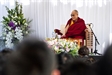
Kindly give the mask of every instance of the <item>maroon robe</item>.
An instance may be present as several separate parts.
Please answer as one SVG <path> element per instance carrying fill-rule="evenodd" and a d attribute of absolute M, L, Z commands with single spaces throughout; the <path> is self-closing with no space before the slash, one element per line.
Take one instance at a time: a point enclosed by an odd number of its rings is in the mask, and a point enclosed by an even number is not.
<path fill-rule="evenodd" d="M 78 20 L 71 25 L 68 29 L 66 33 L 66 37 L 64 38 L 70 38 L 83 39 L 85 38 L 85 32 L 86 26 L 84 20 L 78 17 Z M 69 19 L 66 25 L 66 26 L 71 24 L 71 20 L 73 19 Z"/>
<path fill-rule="evenodd" d="M 85 39 L 85 30 L 86 28 L 84 20 L 78 17 L 78 20 L 71 25 L 69 24 L 71 24 L 71 22 L 72 18 L 68 20 L 67 24 L 66 23 L 66 27 L 68 25 L 70 25 L 70 26 L 68 29 L 66 33 L 65 37 L 61 37 L 64 38 L 72 38 L 81 39 Z M 61 30 L 55 29 L 55 32 L 59 34 L 60 35 L 61 35 L 63 34 L 59 31 Z"/>
<path fill-rule="evenodd" d="M 65 37 L 61 37 L 61 38 L 65 38 L 65 39 L 69 38 L 78 39 L 82 39 L 82 45 L 84 45 L 85 33 L 86 26 L 84 20 L 78 17 L 78 20 L 71 25 L 71 23 L 72 18 L 68 20 L 67 24 L 66 23 L 66 27 L 68 25 L 70 25 L 70 26 L 67 31 Z M 59 31 L 61 30 L 55 29 L 55 32 L 59 34 L 60 35 L 61 35 L 63 34 Z"/>

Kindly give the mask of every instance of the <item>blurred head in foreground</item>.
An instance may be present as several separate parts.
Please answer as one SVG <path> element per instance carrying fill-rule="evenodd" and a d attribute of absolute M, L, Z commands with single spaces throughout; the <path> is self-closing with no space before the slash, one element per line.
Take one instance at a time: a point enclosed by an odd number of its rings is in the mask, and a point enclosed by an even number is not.
<path fill-rule="evenodd" d="M 99 75 L 112 75 L 112 45 L 108 46 L 110 47 L 107 47 L 106 51 L 100 60 L 96 63 L 95 64 L 96 68 L 95 66 L 95 69 L 98 74 Z"/>
<path fill-rule="evenodd" d="M 63 66 L 65 66 L 61 72 L 61 75 L 95 75 L 94 71 L 92 70 L 91 66 L 90 66 L 83 62 L 77 60 L 73 60 L 75 61 L 67 63 Z"/>
<path fill-rule="evenodd" d="M 41 40 L 38 39 L 34 37 L 30 37 L 25 39 L 16 47 L 16 51 L 14 51 L 8 59 L 6 65 L 6 72 L 7 74 L 5 75 L 52 75 L 50 74 L 55 75 L 53 74 L 58 75 L 59 73 L 56 69 L 56 65 L 55 56 L 52 51 L 52 50 L 48 48 L 47 44 Z"/>

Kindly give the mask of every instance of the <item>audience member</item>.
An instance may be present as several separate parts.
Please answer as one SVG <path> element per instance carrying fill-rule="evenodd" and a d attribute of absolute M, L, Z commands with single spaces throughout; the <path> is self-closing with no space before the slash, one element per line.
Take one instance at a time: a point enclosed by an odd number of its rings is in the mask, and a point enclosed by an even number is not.
<path fill-rule="evenodd" d="M 58 69 L 59 71 L 63 71 L 62 70 L 64 66 L 64 64 L 68 63 L 73 61 L 73 56 L 67 53 L 63 52 L 59 54 L 57 54 Z"/>
<path fill-rule="evenodd" d="M 4 48 L 0 53 L 0 75 L 5 75 L 5 62 L 10 55 L 13 50 L 9 48 Z"/>
<path fill-rule="evenodd" d="M 110 46 L 106 49 L 106 51 L 100 60 L 93 65 L 93 66 L 95 69 L 93 70 L 97 71 L 95 72 L 99 74 L 97 75 L 112 75 L 112 45 Z"/>
<path fill-rule="evenodd" d="M 87 46 L 82 46 L 78 51 L 79 56 L 84 57 L 88 57 L 89 55 L 89 50 Z"/>
<path fill-rule="evenodd" d="M 95 59 L 90 56 L 89 55 L 89 49 L 85 46 L 81 47 L 78 52 L 79 56 L 79 58 L 75 59 L 71 55 L 67 53 L 63 53 L 57 54 L 57 61 L 54 53 L 48 46 L 45 42 L 39 39 L 32 37 L 31 38 L 27 38 L 25 39 L 20 43 L 18 45 L 15 49 L 16 50 L 12 50 L 8 48 L 3 49 L 0 53 L 0 75 L 60 75 L 61 72 L 61 75 L 111 75 L 112 73 L 112 49 L 112 45 L 106 49 L 106 51 L 104 55 L 99 61 L 95 62 Z M 82 60 L 83 58 L 88 58 L 83 60 Z M 89 63 L 95 63 L 93 64 L 89 65 L 91 64 Z M 79 61 L 80 60 L 82 61 Z"/>
<path fill-rule="evenodd" d="M 53 51 L 49 49 L 46 43 L 42 41 L 35 38 L 34 38 L 30 37 L 32 38 L 27 38 L 22 41 L 16 48 L 16 52 L 15 50 L 8 59 L 6 63 L 6 75 L 59 75 L 59 71 L 55 69 L 58 67 L 56 65 L 55 56 L 53 52 L 51 52 Z"/>
<path fill-rule="evenodd" d="M 81 61 L 86 62 L 86 64 L 92 64 L 96 61 L 93 57 L 89 56 L 89 50 L 87 46 L 82 46 L 79 50 L 78 52 L 79 56 L 77 59 Z"/>
<path fill-rule="evenodd" d="M 61 75 L 95 75 L 94 69 L 93 71 L 91 67 L 91 66 L 88 65 L 81 61 L 75 60 L 73 62 L 67 63 L 63 66 L 65 66 L 61 72 Z"/>
<path fill-rule="evenodd" d="M 2 55 L 6 56 L 10 54 L 12 54 L 10 53 L 14 50 L 9 48 L 4 48 L 1 52 Z"/>

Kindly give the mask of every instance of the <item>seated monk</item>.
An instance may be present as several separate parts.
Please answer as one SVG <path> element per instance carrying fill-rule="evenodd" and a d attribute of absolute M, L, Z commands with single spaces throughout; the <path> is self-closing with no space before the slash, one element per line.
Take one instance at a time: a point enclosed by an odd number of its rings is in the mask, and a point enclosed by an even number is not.
<path fill-rule="evenodd" d="M 84 44 L 85 32 L 86 26 L 84 20 L 78 17 L 78 11 L 77 10 L 73 10 L 71 14 L 71 17 L 68 21 L 65 27 L 64 32 L 65 33 L 61 33 L 61 31 L 57 29 L 55 29 L 55 33 L 58 33 L 56 34 L 61 35 L 61 38 L 67 38 L 65 39 L 69 38 L 80 39 L 82 39 L 82 44 Z"/>

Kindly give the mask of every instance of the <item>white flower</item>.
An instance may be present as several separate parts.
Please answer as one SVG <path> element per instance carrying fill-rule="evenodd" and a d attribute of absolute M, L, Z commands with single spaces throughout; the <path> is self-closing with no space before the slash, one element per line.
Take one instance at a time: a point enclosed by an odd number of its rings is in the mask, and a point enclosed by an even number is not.
<path fill-rule="evenodd" d="M 28 34 L 28 31 L 26 31 L 26 34 Z"/>
<path fill-rule="evenodd" d="M 16 27 L 15 32 L 15 37 L 20 41 L 22 41 L 23 37 L 23 35 L 22 30 L 18 27 Z"/>
<path fill-rule="evenodd" d="M 8 35 L 7 33 L 5 40 L 6 38 L 5 45 L 6 43 L 6 47 L 11 48 L 13 47 L 12 40 L 12 36 L 14 35 L 10 32 L 8 32 Z"/>
<path fill-rule="evenodd" d="M 11 48 L 13 47 L 13 43 L 8 43 L 7 42 L 6 47 Z"/>
<path fill-rule="evenodd" d="M 11 30 L 11 27 L 8 27 L 9 30 Z"/>
<path fill-rule="evenodd" d="M 66 50 L 63 49 L 59 49 L 63 52 Z"/>
<path fill-rule="evenodd" d="M 70 50 L 67 45 L 66 50 L 68 53 Z"/>
<path fill-rule="evenodd" d="M 17 25 L 17 22 L 14 24 Z"/>
<path fill-rule="evenodd" d="M 18 31 L 18 27 L 16 27 L 15 31 Z"/>
<path fill-rule="evenodd" d="M 3 30 L 6 32 L 6 31 L 5 27 Z"/>
<path fill-rule="evenodd" d="M 15 18 L 13 16 L 10 17 Z"/>
<path fill-rule="evenodd" d="M 75 45 L 72 41 L 70 44 L 71 47 L 75 46 Z"/>
<path fill-rule="evenodd" d="M 3 37 L 4 40 L 7 38 Z"/>
<path fill-rule="evenodd" d="M 17 18 L 17 16 L 13 17 L 16 18 Z"/>
<path fill-rule="evenodd" d="M 16 23 L 14 22 L 16 21 L 12 20 L 13 23 Z"/>
<path fill-rule="evenodd" d="M 11 31 L 10 33 L 9 31 L 9 35 L 12 35 Z"/>
<path fill-rule="evenodd" d="M 22 30 L 19 30 L 19 32 L 22 32 Z"/>
<path fill-rule="evenodd" d="M 28 25 L 26 22 L 25 25 Z"/>
<path fill-rule="evenodd" d="M 6 35 L 6 32 L 4 32 L 3 35 Z"/>
<path fill-rule="evenodd" d="M 60 49 L 56 46 L 53 48 L 56 50 Z"/>
<path fill-rule="evenodd" d="M 55 43 L 52 41 L 50 41 L 49 44 L 52 45 Z"/>

